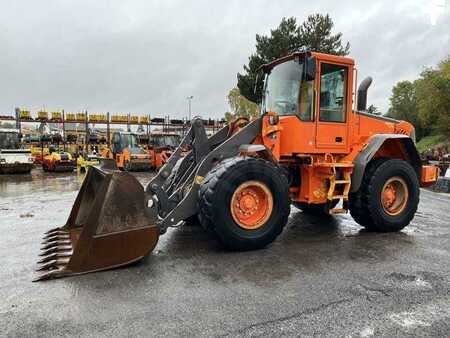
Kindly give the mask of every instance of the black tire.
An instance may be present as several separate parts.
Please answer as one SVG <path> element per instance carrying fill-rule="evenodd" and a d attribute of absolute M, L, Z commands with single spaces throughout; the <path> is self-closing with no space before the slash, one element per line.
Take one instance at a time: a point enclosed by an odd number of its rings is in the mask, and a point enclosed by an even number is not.
<path fill-rule="evenodd" d="M 329 215 L 328 211 L 336 206 L 339 202 L 339 200 L 334 200 L 330 202 L 332 203 L 311 204 L 300 202 L 292 202 L 293 205 L 297 208 L 301 210 L 305 213 L 313 215 Z"/>
<path fill-rule="evenodd" d="M 130 170 L 131 168 L 130 163 L 129 161 L 125 161 L 124 166 L 124 170 L 128 172 L 132 171 Z"/>
<path fill-rule="evenodd" d="M 193 215 L 184 220 L 185 223 L 183 224 L 186 226 L 198 226 L 200 224 L 198 214 L 194 214 L 196 215 Z"/>
<path fill-rule="evenodd" d="M 275 240 L 287 222 L 290 211 L 290 206 L 287 177 L 272 163 L 259 158 L 247 157 L 233 157 L 218 164 L 207 174 L 199 193 L 199 220 L 205 229 L 216 234 L 221 243 L 227 248 L 233 250 L 250 250 L 263 248 Z M 255 180 L 264 184 L 271 192 L 273 199 L 273 209 L 266 222 L 256 229 L 252 230 L 245 229 L 234 221 L 230 208 L 230 204 L 234 192 L 242 183 Z"/>
<path fill-rule="evenodd" d="M 408 162 L 398 159 L 383 159 L 373 160 L 366 168 L 360 188 L 358 191 L 349 195 L 349 209 L 351 214 L 355 221 L 368 230 L 380 232 L 394 232 L 399 231 L 408 225 L 413 218 L 417 209 L 420 191 L 418 178 L 413 168 Z M 386 212 L 382 204 L 381 197 L 382 190 L 386 182 L 391 178 L 397 176 L 405 181 L 408 191 L 408 196 L 406 204 L 403 210 L 398 215 L 391 215 Z"/>

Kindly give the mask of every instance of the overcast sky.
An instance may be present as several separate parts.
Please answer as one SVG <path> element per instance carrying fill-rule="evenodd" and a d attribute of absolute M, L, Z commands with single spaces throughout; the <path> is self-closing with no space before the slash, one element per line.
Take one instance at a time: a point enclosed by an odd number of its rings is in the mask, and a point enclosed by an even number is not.
<path fill-rule="evenodd" d="M 282 17 L 295 16 L 300 23 L 311 13 L 330 13 L 335 23 L 335 31 L 343 32 L 343 40 L 351 43 L 350 56 L 356 60 L 359 80 L 370 74 L 375 79 L 369 93 L 369 104 L 373 103 L 383 111 L 387 110 L 392 87 L 397 81 L 415 79 L 425 66 L 432 66 L 450 54 L 450 3 L 443 0 L 335 1 L 264 0 L 258 1 L 168 1 L 111 1 L 61 1 L 36 1 L 0 0 L 0 114 L 11 112 L 16 105 L 35 112 L 45 106 L 48 111 L 64 109 L 68 111 L 117 112 L 145 113 L 182 117 L 187 115 L 187 96 L 193 95 L 193 111 L 205 117 L 220 117 L 229 109 L 226 99 L 227 92 L 236 85 L 236 73 L 241 71 L 255 47 L 255 35 L 268 33 L 280 23 Z"/>

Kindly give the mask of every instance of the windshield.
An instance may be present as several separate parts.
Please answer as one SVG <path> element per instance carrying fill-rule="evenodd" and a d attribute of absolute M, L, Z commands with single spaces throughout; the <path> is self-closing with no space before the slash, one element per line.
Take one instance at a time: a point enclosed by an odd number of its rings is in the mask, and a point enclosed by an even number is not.
<path fill-rule="evenodd" d="M 130 134 L 123 134 L 122 137 L 122 144 L 123 148 L 134 148 L 138 146 L 137 137 L 136 135 Z"/>
<path fill-rule="evenodd" d="M 153 135 L 151 138 L 151 144 L 155 147 L 172 147 L 174 148 L 178 146 L 180 142 L 180 137 L 177 135 Z"/>
<path fill-rule="evenodd" d="M 266 112 L 274 112 L 280 115 L 297 115 L 302 121 L 313 121 L 313 115 L 314 80 L 306 81 L 303 71 L 303 63 L 296 60 L 289 60 L 274 67 L 266 78 L 264 94 L 264 108 Z"/>
<path fill-rule="evenodd" d="M 143 149 L 139 147 L 131 147 L 129 148 L 130 152 L 130 153 L 135 154 L 147 154 L 147 152 Z"/>
<path fill-rule="evenodd" d="M 14 132 L 0 132 L 0 149 L 16 149 L 20 148 L 18 133 Z"/>

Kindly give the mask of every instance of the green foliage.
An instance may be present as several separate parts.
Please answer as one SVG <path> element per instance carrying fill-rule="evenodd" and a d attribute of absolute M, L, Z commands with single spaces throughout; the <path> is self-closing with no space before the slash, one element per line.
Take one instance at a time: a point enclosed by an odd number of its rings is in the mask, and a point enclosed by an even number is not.
<path fill-rule="evenodd" d="M 307 20 L 300 26 L 298 36 L 299 41 L 302 47 L 308 48 L 312 50 L 329 54 L 342 55 L 348 55 L 350 47 L 349 41 L 343 46 L 341 39 L 342 37 L 342 33 L 338 33 L 332 36 L 332 30 L 334 23 L 329 15 L 315 14 L 308 16 Z"/>
<path fill-rule="evenodd" d="M 239 117 L 244 117 L 249 118 L 255 117 L 259 115 L 259 108 L 257 104 L 249 100 L 240 94 L 239 88 L 233 88 L 229 93 L 227 97 L 231 110 L 231 112 L 225 113 L 225 119 L 229 122 Z"/>
<path fill-rule="evenodd" d="M 233 119 L 233 114 L 230 112 L 225 112 L 224 116 L 226 121 L 229 122 L 231 122 Z"/>
<path fill-rule="evenodd" d="M 423 136 L 423 132 L 418 122 L 418 111 L 417 106 L 416 87 L 414 82 L 406 81 L 400 81 L 394 86 L 392 90 L 392 94 L 390 98 L 390 107 L 388 111 L 387 116 L 400 120 L 404 120 L 410 122 L 415 126 L 416 130 L 416 134 L 419 139 Z"/>
<path fill-rule="evenodd" d="M 443 146 L 447 145 L 447 147 L 450 146 L 450 143 L 448 138 L 443 135 L 429 135 L 431 136 L 426 136 L 421 139 L 416 145 L 419 152 L 422 153 L 430 149 L 433 149 L 438 146 Z"/>
<path fill-rule="evenodd" d="M 279 26 L 275 29 L 271 31 L 270 36 L 260 35 L 256 34 L 256 52 L 250 56 L 248 65 L 244 65 L 244 72 L 237 74 L 239 92 L 253 102 L 261 102 L 263 80 L 261 76 L 258 80 L 255 93 L 255 84 L 259 67 L 262 65 L 280 57 L 290 54 L 304 48 L 315 51 L 338 55 L 348 55 L 350 46 L 348 42 L 344 45 L 341 40 L 342 33 L 332 34 L 333 22 L 329 15 L 315 14 L 311 15 L 298 27 L 296 18 L 283 18 Z"/>
<path fill-rule="evenodd" d="M 398 82 L 393 88 L 390 100 L 391 105 L 388 114 L 388 116 L 398 119 L 405 120 L 413 124 L 416 129 L 418 139 L 428 135 L 435 135 L 439 134 L 448 138 L 450 135 L 450 57 L 441 62 L 436 69 L 430 68 L 423 71 L 418 79 L 413 82 L 407 81 Z"/>
<path fill-rule="evenodd" d="M 421 74 L 421 78 L 417 81 L 416 86 L 418 105 L 418 116 L 420 124 L 427 134 L 434 133 L 439 133 L 450 137 L 450 56 L 447 59 L 440 63 L 437 69 L 427 69 Z"/>

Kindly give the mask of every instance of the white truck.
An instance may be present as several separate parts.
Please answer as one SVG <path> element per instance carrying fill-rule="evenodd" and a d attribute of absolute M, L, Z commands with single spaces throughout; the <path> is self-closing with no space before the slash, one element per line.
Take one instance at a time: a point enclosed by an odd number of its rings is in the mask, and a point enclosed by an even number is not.
<path fill-rule="evenodd" d="M 16 129 L 0 129 L 0 174 L 30 173 L 30 172 L 33 167 L 33 161 L 30 149 L 20 149 L 19 131 Z"/>

